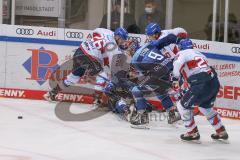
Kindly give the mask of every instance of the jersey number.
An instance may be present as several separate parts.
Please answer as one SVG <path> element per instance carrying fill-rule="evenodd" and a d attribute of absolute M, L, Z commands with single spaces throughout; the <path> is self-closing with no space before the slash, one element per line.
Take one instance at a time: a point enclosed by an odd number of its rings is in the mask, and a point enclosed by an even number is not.
<path fill-rule="evenodd" d="M 148 54 L 148 57 L 154 59 L 159 60 L 161 60 L 165 57 L 161 55 L 152 51 Z"/>
<path fill-rule="evenodd" d="M 196 57 L 194 58 L 197 63 L 197 67 L 201 68 L 205 68 L 209 66 L 208 65 L 206 61 L 206 60 L 201 57 Z"/>
<path fill-rule="evenodd" d="M 93 41 L 95 42 L 93 42 L 96 48 L 100 50 L 103 50 L 104 44 L 104 38 L 101 34 L 97 34 L 93 36 Z"/>

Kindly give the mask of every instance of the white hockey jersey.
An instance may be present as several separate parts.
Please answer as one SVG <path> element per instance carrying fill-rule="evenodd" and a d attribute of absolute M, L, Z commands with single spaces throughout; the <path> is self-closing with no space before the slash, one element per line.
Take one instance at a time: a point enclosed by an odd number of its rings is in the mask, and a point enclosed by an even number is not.
<path fill-rule="evenodd" d="M 193 49 L 188 49 L 180 51 L 179 51 L 177 56 L 173 63 L 174 68 L 173 69 L 173 76 L 177 78 L 181 75 L 180 74 L 182 75 L 185 80 L 187 80 L 190 76 L 203 72 L 207 72 L 211 71 L 211 69 L 209 65 L 208 66 L 207 58 L 202 54 L 200 52 Z"/>
<path fill-rule="evenodd" d="M 187 38 L 188 36 L 188 35 L 185 29 L 179 27 L 177 28 L 166 30 L 162 30 L 162 33 L 160 37 L 158 38 L 161 39 L 165 37 L 170 34 L 174 34 L 176 36 L 180 38 Z M 162 54 L 171 59 L 175 59 L 174 58 L 179 50 L 176 44 L 171 44 L 167 46 L 162 49 L 161 50 Z"/>
<path fill-rule="evenodd" d="M 122 62 L 125 62 L 126 57 L 120 49 L 116 43 L 113 32 L 109 30 L 101 28 L 98 28 L 94 30 L 92 34 L 92 38 L 82 42 L 80 46 L 81 51 L 93 61 L 96 61 L 100 63 L 103 70 L 106 74 L 107 77 L 111 80 L 114 75 L 123 69 L 124 69 L 125 64 Z M 71 85 L 76 83 L 79 82 L 80 78 L 79 76 L 73 75 L 71 72 L 64 81 L 65 85 Z M 101 81 L 101 83 L 105 81 L 105 80 L 100 78 L 97 80 Z"/>
<path fill-rule="evenodd" d="M 121 54 L 121 51 L 117 45 L 115 40 L 114 37 L 114 33 L 111 31 L 107 29 L 102 28 L 98 28 L 94 30 L 93 29 L 92 38 L 82 42 L 80 46 L 81 50 L 87 55 L 94 60 L 96 60 L 103 66 L 109 65 L 109 61 L 113 55 L 111 54 Z"/>

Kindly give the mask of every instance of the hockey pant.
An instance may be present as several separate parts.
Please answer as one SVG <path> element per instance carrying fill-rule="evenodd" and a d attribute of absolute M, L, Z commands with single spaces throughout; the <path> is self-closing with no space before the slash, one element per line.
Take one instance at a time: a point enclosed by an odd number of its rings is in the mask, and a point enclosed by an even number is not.
<path fill-rule="evenodd" d="M 187 128 L 188 132 L 191 132 L 196 126 L 194 119 L 193 108 L 193 106 L 199 106 L 199 109 L 202 114 L 207 118 L 210 123 L 215 129 L 218 133 L 218 131 L 222 126 L 221 119 L 219 115 L 213 108 L 214 103 L 220 86 L 219 81 L 216 74 L 211 72 L 212 73 L 201 73 L 193 76 L 189 78 L 190 87 L 189 89 L 181 99 L 181 100 L 177 102 L 177 107 L 186 128 Z"/>
<path fill-rule="evenodd" d="M 143 110 L 150 106 L 147 104 L 146 96 L 157 96 L 161 102 L 163 106 L 166 110 L 169 110 L 174 104 L 172 100 L 168 94 L 168 90 L 170 87 L 169 83 L 165 81 L 160 79 L 150 78 L 149 80 L 145 81 L 145 83 L 141 86 L 137 86 L 133 87 L 132 92 L 133 97 L 135 101 L 135 106 L 137 110 Z"/>
<path fill-rule="evenodd" d="M 67 77 L 64 81 L 64 84 L 67 86 L 77 83 L 80 79 L 85 73 L 87 71 L 89 75 L 93 76 L 96 75 L 102 71 L 102 68 L 99 62 L 95 61 L 93 61 L 90 57 L 83 53 L 80 48 L 78 48 L 75 53 L 73 57 L 73 66 L 72 71 Z"/>

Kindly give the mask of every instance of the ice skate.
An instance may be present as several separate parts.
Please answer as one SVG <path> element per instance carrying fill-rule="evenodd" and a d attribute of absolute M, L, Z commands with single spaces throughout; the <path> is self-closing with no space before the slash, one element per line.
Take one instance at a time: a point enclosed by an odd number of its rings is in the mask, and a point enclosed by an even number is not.
<path fill-rule="evenodd" d="M 54 102 L 58 100 L 56 98 L 57 94 L 61 91 L 61 89 L 58 84 L 57 86 L 50 91 L 49 91 L 45 94 L 43 95 L 44 99 L 50 102 Z"/>
<path fill-rule="evenodd" d="M 132 115 L 130 119 L 131 126 L 132 128 L 141 129 L 149 129 L 148 125 L 149 123 L 149 116 L 147 111 L 145 110 L 138 110 L 140 111 L 135 111 Z"/>
<path fill-rule="evenodd" d="M 177 112 L 174 111 L 176 110 L 170 110 L 168 113 L 167 118 L 168 124 L 172 124 L 182 119 L 181 118 L 181 117 L 179 113 Z"/>
<path fill-rule="evenodd" d="M 224 141 L 228 142 L 227 139 L 228 141 L 228 137 L 229 137 L 227 132 L 226 131 L 225 127 L 223 126 L 219 129 L 220 131 L 211 135 L 211 138 L 214 140 Z"/>
<path fill-rule="evenodd" d="M 200 135 L 198 131 L 197 127 L 192 130 L 194 131 L 188 132 L 186 133 L 181 135 L 180 138 L 184 141 L 191 142 L 200 143 L 199 139 L 200 141 Z"/>

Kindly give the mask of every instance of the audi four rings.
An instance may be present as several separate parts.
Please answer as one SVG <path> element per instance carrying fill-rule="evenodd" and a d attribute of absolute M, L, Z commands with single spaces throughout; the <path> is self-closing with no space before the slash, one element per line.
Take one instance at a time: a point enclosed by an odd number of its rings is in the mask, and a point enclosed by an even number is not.
<path fill-rule="evenodd" d="M 68 31 L 66 34 L 66 37 L 69 38 L 73 38 L 82 39 L 83 37 L 83 33 L 81 32 L 72 32 Z"/>
<path fill-rule="evenodd" d="M 33 29 L 25 28 L 17 28 L 16 31 L 17 34 L 22 35 L 33 35 L 34 34 L 34 30 Z"/>
<path fill-rule="evenodd" d="M 231 51 L 234 53 L 240 54 L 240 47 L 232 47 Z"/>

